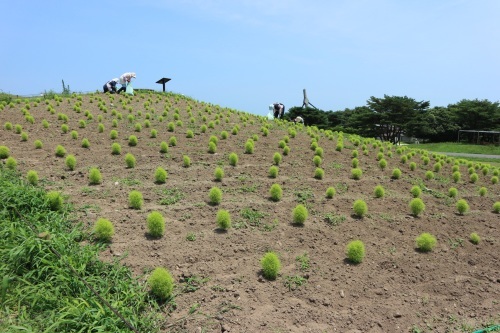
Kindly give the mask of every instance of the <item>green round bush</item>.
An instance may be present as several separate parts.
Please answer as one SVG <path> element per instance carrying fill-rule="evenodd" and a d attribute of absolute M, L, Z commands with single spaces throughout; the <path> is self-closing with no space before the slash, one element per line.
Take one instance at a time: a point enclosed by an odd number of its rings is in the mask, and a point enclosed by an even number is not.
<path fill-rule="evenodd" d="M 420 197 L 421 193 L 422 192 L 420 187 L 417 185 L 416 185 L 411 188 L 410 192 L 414 198 L 416 198 Z"/>
<path fill-rule="evenodd" d="M 166 182 L 167 176 L 168 175 L 166 170 L 161 167 L 157 167 L 157 168 L 155 171 L 155 182 L 158 184 L 162 184 Z"/>
<path fill-rule="evenodd" d="M 29 170 L 27 173 L 27 179 L 28 183 L 35 186 L 38 184 L 39 178 L 38 174 L 37 172 L 33 170 Z"/>
<path fill-rule="evenodd" d="M 481 187 L 478 192 L 480 196 L 485 196 L 487 193 L 487 188 L 485 187 Z"/>
<path fill-rule="evenodd" d="M 52 211 L 58 211 L 62 209 L 63 205 L 63 198 L 60 192 L 56 191 L 50 191 L 46 193 L 46 198 L 49 206 Z"/>
<path fill-rule="evenodd" d="M 292 214 L 292 220 L 294 224 L 299 225 L 304 225 L 305 222 L 308 216 L 308 212 L 307 208 L 303 205 L 299 204 L 293 209 Z"/>
<path fill-rule="evenodd" d="M 238 155 L 235 153 L 233 152 L 229 154 L 229 162 L 231 166 L 236 166 L 238 162 Z"/>
<path fill-rule="evenodd" d="M 76 166 L 76 159 L 74 155 L 71 154 L 66 157 L 65 163 L 69 170 L 74 170 Z"/>
<path fill-rule="evenodd" d="M 74 131 L 71 131 L 70 136 L 71 134 L 71 138 L 75 140 L 78 139 L 78 132 L 76 130 L 72 130 Z"/>
<path fill-rule="evenodd" d="M 96 222 L 94 228 L 94 235 L 96 239 L 103 242 L 107 242 L 111 241 L 112 237 L 114 234 L 114 227 L 112 223 L 107 219 L 103 218 L 99 218 Z"/>
<path fill-rule="evenodd" d="M 470 234 L 470 242 L 476 245 L 479 244 L 481 239 L 479 235 L 475 232 Z"/>
<path fill-rule="evenodd" d="M 383 186 L 381 185 L 377 185 L 374 190 L 374 195 L 376 198 L 380 198 L 384 197 L 385 193 L 385 190 Z"/>
<path fill-rule="evenodd" d="M 110 135 L 110 139 L 114 140 L 117 139 L 118 135 L 118 134 L 117 130 L 111 130 Z"/>
<path fill-rule="evenodd" d="M 273 158 L 274 164 L 278 166 L 281 162 L 282 161 L 282 157 L 280 153 L 276 152 L 275 154 L 274 152 Z"/>
<path fill-rule="evenodd" d="M 353 158 L 351 162 L 352 169 L 353 168 L 357 168 L 359 164 L 359 162 L 358 158 Z"/>
<path fill-rule="evenodd" d="M 363 218 L 361 217 L 365 216 L 368 211 L 368 207 L 365 201 L 359 199 L 354 202 L 353 207 L 354 214 L 358 217 Z"/>
<path fill-rule="evenodd" d="M 177 140 L 175 136 L 173 136 L 169 138 L 169 145 L 172 146 L 176 146 L 177 144 Z"/>
<path fill-rule="evenodd" d="M 98 168 L 94 167 L 91 167 L 89 171 L 89 182 L 91 185 L 95 185 L 100 184 L 102 180 L 102 176 L 100 171 Z"/>
<path fill-rule="evenodd" d="M 154 211 L 147 215 L 147 224 L 148 232 L 151 236 L 156 237 L 162 237 L 165 231 L 165 220 L 163 216 L 160 212 L 156 211 Z"/>
<path fill-rule="evenodd" d="M 425 174 L 425 178 L 428 180 L 431 180 L 435 178 L 435 177 L 433 172 L 429 170 L 429 172 L 428 170 Z"/>
<path fill-rule="evenodd" d="M 281 186 L 278 184 L 273 184 L 270 188 L 270 190 L 269 191 L 271 200 L 275 201 L 276 202 L 281 200 L 283 192 Z"/>
<path fill-rule="evenodd" d="M 136 136 L 134 135 L 130 135 L 128 141 L 129 146 L 137 146 L 138 140 Z"/>
<path fill-rule="evenodd" d="M 289 146 L 285 146 L 283 149 L 283 155 L 287 156 L 290 152 L 290 148 Z"/>
<path fill-rule="evenodd" d="M 329 199 L 333 198 L 333 197 L 336 193 L 336 191 L 334 187 L 328 187 L 326 191 L 326 197 Z"/>
<path fill-rule="evenodd" d="M 380 159 L 378 164 L 381 169 L 384 170 L 387 166 L 387 161 L 383 158 Z"/>
<path fill-rule="evenodd" d="M 217 226 L 221 229 L 226 230 L 230 228 L 231 226 L 231 220 L 230 213 L 226 210 L 222 209 L 218 211 L 216 218 Z"/>
<path fill-rule="evenodd" d="M 448 193 L 449 197 L 455 198 L 456 196 L 457 198 L 458 192 L 459 191 L 455 188 L 453 187 L 449 189 Z"/>
<path fill-rule="evenodd" d="M 411 211 L 414 216 L 418 216 L 419 215 L 425 210 L 425 205 L 421 198 L 415 197 L 417 198 L 412 199 L 409 205 Z"/>
<path fill-rule="evenodd" d="M 276 178 L 278 174 L 279 170 L 277 166 L 271 166 L 269 169 L 269 177 L 272 178 Z"/>
<path fill-rule="evenodd" d="M 315 156 L 318 156 L 323 157 L 324 153 L 323 149 L 321 147 L 317 147 L 315 150 Z"/>
<path fill-rule="evenodd" d="M 183 166 L 186 167 L 186 168 L 191 166 L 191 160 L 189 156 L 185 155 L 183 155 Z"/>
<path fill-rule="evenodd" d="M 136 209 L 138 210 L 142 208 L 143 202 L 143 197 L 142 193 L 136 190 L 134 190 L 129 193 L 129 206 L 134 209 Z"/>
<path fill-rule="evenodd" d="M 81 144 L 83 148 L 88 148 L 90 147 L 90 143 L 88 139 L 86 138 L 85 137 L 82 141 L 82 144 Z"/>
<path fill-rule="evenodd" d="M 393 168 L 392 177 L 394 179 L 400 179 L 401 175 L 401 170 L 399 168 L 395 168 L 394 170 Z"/>
<path fill-rule="evenodd" d="M 254 141 L 250 139 L 248 139 L 245 144 L 245 153 L 248 154 L 253 154 L 254 150 Z"/>
<path fill-rule="evenodd" d="M 222 168 L 220 167 L 216 167 L 215 171 L 214 172 L 214 177 L 216 181 L 221 181 L 224 176 L 224 172 Z"/>
<path fill-rule="evenodd" d="M 127 153 L 125 156 L 125 161 L 127 168 L 134 168 L 136 164 L 136 159 L 134 155 L 130 153 Z"/>
<path fill-rule="evenodd" d="M 6 159 L 5 164 L 6 168 L 12 170 L 16 170 L 17 166 L 17 161 L 11 156 L 10 156 Z"/>
<path fill-rule="evenodd" d="M 212 141 L 210 141 L 208 147 L 208 151 L 209 153 L 214 154 L 216 152 L 217 148 L 216 143 Z"/>
<path fill-rule="evenodd" d="M 457 201 L 456 206 L 457 209 L 459 213 L 460 214 L 462 215 L 469 211 L 469 206 L 466 200 L 465 199 L 461 199 Z"/>
<path fill-rule="evenodd" d="M 116 143 L 113 143 L 111 147 L 112 149 L 112 154 L 115 155 L 120 155 L 121 153 L 121 148 L 120 144 L 119 144 L 115 142 Z"/>
<path fill-rule="evenodd" d="M 151 293 L 156 297 L 161 300 L 166 300 L 171 297 L 174 286 L 174 281 L 170 273 L 167 269 L 160 267 L 156 267 L 153 271 L 151 275 L 148 279 L 148 284 L 151 289 Z"/>
<path fill-rule="evenodd" d="M 313 158 L 313 162 L 316 167 L 319 167 L 320 166 L 322 162 L 322 158 L 319 156 L 315 155 Z"/>
<path fill-rule="evenodd" d="M 279 149 L 280 148 L 284 148 L 286 146 L 286 142 L 284 140 L 280 140 L 278 144 Z"/>
<path fill-rule="evenodd" d="M 191 130 L 187 130 L 186 134 L 186 138 L 193 138 L 194 136 L 194 132 Z"/>
<path fill-rule="evenodd" d="M 360 240 L 354 240 L 347 244 L 346 249 L 346 254 L 348 259 L 353 263 L 358 264 L 362 262 L 365 256 L 365 247 L 362 241 Z"/>
<path fill-rule="evenodd" d="M 62 145 L 58 145 L 55 150 L 55 155 L 59 157 L 64 157 L 66 154 L 66 150 Z"/>
<path fill-rule="evenodd" d="M 219 205 L 222 199 L 222 190 L 217 187 L 212 187 L 209 192 L 209 196 L 208 194 L 209 199 L 209 203 L 212 205 Z"/>
<path fill-rule="evenodd" d="M 35 149 L 41 149 L 43 146 L 43 144 L 41 140 L 35 140 L 34 143 Z"/>
<path fill-rule="evenodd" d="M 417 249 L 423 252 L 428 252 L 432 250 L 435 246 L 437 244 L 437 240 L 436 239 L 432 234 L 428 233 L 423 233 L 417 237 L 416 240 L 416 245 Z"/>
<path fill-rule="evenodd" d="M 415 162 L 411 162 L 409 165 L 411 171 L 415 171 L 415 170 L 417 166 L 417 165 Z"/>
<path fill-rule="evenodd" d="M 10 149 L 6 146 L 0 146 L 0 159 L 5 159 L 9 157 L 10 155 Z"/>
<path fill-rule="evenodd" d="M 454 173 L 453 171 L 452 178 L 455 183 L 458 183 L 460 181 L 461 177 L 461 173 L 459 171 L 455 171 Z"/>
<path fill-rule="evenodd" d="M 491 181 L 492 184 L 497 184 L 499 179 L 498 176 L 492 176 Z"/>
<path fill-rule="evenodd" d="M 160 144 L 160 152 L 163 153 L 167 153 L 168 151 L 168 146 L 167 142 L 163 141 Z"/>
<path fill-rule="evenodd" d="M 494 203 L 493 206 L 493 212 L 498 213 L 496 214 L 500 213 L 500 201 L 498 201 Z"/>
<path fill-rule="evenodd" d="M 324 170 L 321 168 L 317 168 L 315 169 L 314 178 L 319 180 L 323 179 L 324 175 Z"/>
<path fill-rule="evenodd" d="M 272 252 L 267 252 L 261 259 L 261 266 L 263 274 L 263 276 L 267 279 L 271 280 L 275 280 L 281 268 L 281 263 L 276 253 Z"/>
<path fill-rule="evenodd" d="M 362 174 L 362 170 L 359 168 L 355 168 L 351 170 L 351 177 L 356 180 L 362 179 L 361 178 Z"/>

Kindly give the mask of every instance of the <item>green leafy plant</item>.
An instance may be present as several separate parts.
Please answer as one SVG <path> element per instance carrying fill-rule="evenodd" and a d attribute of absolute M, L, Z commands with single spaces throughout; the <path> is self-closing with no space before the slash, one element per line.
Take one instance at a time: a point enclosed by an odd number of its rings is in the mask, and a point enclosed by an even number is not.
<path fill-rule="evenodd" d="M 144 202 L 142 193 L 136 190 L 134 190 L 129 193 L 129 206 L 134 209 L 138 210 L 142 208 L 143 202 Z"/>
<path fill-rule="evenodd" d="M 498 176 L 492 176 L 491 179 L 491 183 L 493 184 L 497 184 L 499 180 Z"/>
<path fill-rule="evenodd" d="M 485 187 L 481 187 L 478 191 L 479 195 L 481 196 L 485 196 L 487 193 L 487 188 Z"/>
<path fill-rule="evenodd" d="M 96 167 L 91 167 L 89 171 L 89 183 L 92 185 L 96 185 L 101 183 L 102 181 L 102 176 L 100 170 Z"/>
<path fill-rule="evenodd" d="M 118 131 L 116 130 L 111 130 L 110 133 L 110 139 L 114 140 L 117 139 L 118 135 Z"/>
<path fill-rule="evenodd" d="M 229 154 L 229 164 L 232 166 L 236 166 L 238 162 L 238 155 L 235 153 L 233 152 Z"/>
<path fill-rule="evenodd" d="M 261 265 L 263 276 L 267 279 L 271 280 L 275 280 L 281 268 L 281 263 L 279 259 L 277 254 L 273 252 L 267 252 L 261 259 Z"/>
<path fill-rule="evenodd" d="M 112 149 L 112 154 L 115 155 L 120 155 L 121 153 L 121 148 L 120 144 L 119 144 L 115 142 L 116 143 L 113 143 L 111 147 Z"/>
<path fill-rule="evenodd" d="M 493 212 L 498 214 L 499 212 L 500 214 L 500 201 L 498 201 L 494 203 L 493 206 Z"/>
<path fill-rule="evenodd" d="M 465 213 L 469 211 L 469 206 L 466 200 L 465 199 L 461 199 L 457 201 L 456 206 L 457 209 L 460 215 L 464 215 Z"/>
<path fill-rule="evenodd" d="M 215 142 L 211 141 L 210 140 L 208 147 L 208 152 L 212 154 L 214 154 L 216 152 L 217 148 L 217 146 Z"/>
<path fill-rule="evenodd" d="M 351 170 L 351 177 L 356 180 L 362 179 L 361 178 L 362 174 L 362 170 L 359 168 L 355 168 Z"/>
<path fill-rule="evenodd" d="M 8 169 L 12 170 L 16 170 L 17 167 L 17 163 L 16 159 L 11 156 L 10 156 L 6 159 L 5 164 L 5 165 Z"/>
<path fill-rule="evenodd" d="M 125 156 L 125 161 L 127 168 L 134 168 L 136 164 L 136 160 L 135 156 L 131 153 L 127 153 Z"/>
<path fill-rule="evenodd" d="M 281 163 L 282 159 L 282 157 L 280 153 L 276 152 L 275 154 L 274 152 L 273 158 L 274 164 L 277 166 Z"/>
<path fill-rule="evenodd" d="M 401 170 L 399 168 L 395 168 L 394 170 L 393 168 L 392 177 L 394 179 L 400 179 L 401 175 Z"/>
<path fill-rule="evenodd" d="M 425 205 L 421 198 L 415 197 L 417 198 L 415 198 L 411 200 L 409 205 L 411 211 L 414 216 L 418 216 L 419 215 L 425 210 Z"/>
<path fill-rule="evenodd" d="M 96 239 L 103 242 L 110 242 L 114 234 L 114 227 L 112 223 L 112 222 L 107 219 L 103 218 L 98 218 L 95 224 L 93 232 Z"/>
<path fill-rule="evenodd" d="M 292 220 L 294 224 L 302 226 L 305 222 L 308 217 L 308 212 L 307 208 L 303 205 L 299 204 L 293 209 L 292 214 Z"/>
<path fill-rule="evenodd" d="M 417 166 L 417 165 L 415 162 L 411 162 L 409 165 L 411 171 L 415 171 L 415 170 Z"/>
<path fill-rule="evenodd" d="M 245 153 L 248 154 L 253 154 L 254 150 L 254 141 L 252 139 L 248 139 L 245 144 Z"/>
<path fill-rule="evenodd" d="M 431 180 L 435 178 L 435 176 L 433 172 L 429 170 L 429 172 L 428 170 L 425 174 L 425 178 L 428 180 Z"/>
<path fill-rule="evenodd" d="M 377 185 L 374 189 L 374 195 L 376 198 L 380 198 L 384 197 L 385 193 L 385 190 L 383 186 L 381 185 Z"/>
<path fill-rule="evenodd" d="M 222 191 L 217 187 L 212 187 L 209 192 L 209 196 L 208 194 L 209 199 L 209 203 L 212 205 L 219 205 L 222 199 Z"/>
<path fill-rule="evenodd" d="M 189 156 L 185 155 L 183 155 L 183 166 L 186 167 L 186 168 L 191 166 L 191 160 Z"/>
<path fill-rule="evenodd" d="M 43 144 L 41 140 L 35 140 L 34 143 L 35 149 L 41 149 L 43 146 Z"/>
<path fill-rule="evenodd" d="M 461 177 L 461 173 L 459 171 L 455 171 L 454 173 L 453 171 L 452 178 L 455 183 L 458 183 L 460 181 Z"/>
<path fill-rule="evenodd" d="M 471 174 L 469 178 L 471 183 L 475 183 L 477 182 L 479 178 L 478 174 L 474 172 L 474 173 Z"/>
<path fill-rule="evenodd" d="M 76 166 L 76 159 L 74 155 L 71 154 L 66 157 L 65 163 L 69 170 L 74 170 Z"/>
<path fill-rule="evenodd" d="M 364 217 L 367 213 L 368 211 L 368 207 L 365 201 L 360 199 L 359 199 L 355 201 L 353 205 L 353 209 L 355 216 L 359 217 L 360 218 Z"/>
<path fill-rule="evenodd" d="M 34 170 L 29 170 L 26 177 L 29 184 L 36 186 L 38 184 L 39 178 L 38 173 Z"/>
<path fill-rule="evenodd" d="M 387 166 L 387 161 L 383 158 L 380 159 L 378 164 L 381 169 L 384 170 L 385 170 L 385 169 Z"/>
<path fill-rule="evenodd" d="M 160 212 L 156 211 L 154 211 L 147 215 L 147 223 L 148 233 L 153 237 L 162 237 L 165 231 L 165 220 L 163 216 Z"/>
<path fill-rule="evenodd" d="M 155 182 L 158 184 L 162 184 L 166 182 L 167 176 L 168 175 L 166 170 L 161 167 L 157 167 L 157 168 L 155 171 Z"/>
<path fill-rule="evenodd" d="M 451 187 L 448 191 L 448 193 L 449 197 L 453 198 L 457 197 L 458 193 L 458 192 L 457 188 L 453 187 Z"/>
<path fill-rule="evenodd" d="M 132 147 L 137 146 L 138 142 L 138 140 L 136 136 L 134 135 L 130 135 L 128 139 L 128 145 Z"/>
<path fill-rule="evenodd" d="M 66 154 L 66 150 L 62 145 L 58 145 L 55 150 L 55 155 L 59 157 L 64 157 Z"/>
<path fill-rule="evenodd" d="M 90 147 L 90 143 L 88 139 L 86 138 L 83 139 L 81 144 L 83 148 L 88 148 Z"/>
<path fill-rule="evenodd" d="M 220 229 L 225 230 L 229 229 L 231 226 L 231 218 L 229 212 L 226 210 L 223 209 L 219 210 L 216 217 L 216 221 L 217 225 Z"/>
<path fill-rule="evenodd" d="M 76 130 L 72 130 L 70 134 L 72 139 L 77 140 L 78 138 L 78 132 Z"/>
<path fill-rule="evenodd" d="M 353 168 L 357 168 L 359 164 L 359 159 L 357 158 L 353 158 L 351 162 L 352 169 Z"/>
<path fill-rule="evenodd" d="M 476 245 L 478 245 L 480 243 L 481 239 L 479 235 L 476 233 L 474 232 L 470 234 L 470 242 Z"/>
<path fill-rule="evenodd" d="M 313 158 L 313 162 L 316 167 L 319 167 L 320 166 L 322 162 L 322 158 L 320 156 L 316 155 Z"/>
<path fill-rule="evenodd" d="M 164 141 L 163 140 L 160 144 L 160 152 L 163 153 L 167 153 L 168 151 L 168 144 Z"/>
<path fill-rule="evenodd" d="M 360 240 L 356 240 L 349 242 L 346 247 L 346 254 L 348 259 L 353 263 L 358 264 L 362 262 L 365 256 L 365 248 L 364 243 Z"/>
<path fill-rule="evenodd" d="M 161 300 L 167 300 L 172 296 L 172 292 L 174 288 L 174 280 L 172 276 L 168 270 L 161 267 L 156 267 L 148 279 L 148 284 L 151 289 L 151 293 L 156 297 Z"/>
<path fill-rule="evenodd" d="M 327 196 L 325 197 L 329 199 L 333 198 L 333 197 L 336 193 L 336 191 L 334 187 L 328 187 L 325 194 Z"/>
<path fill-rule="evenodd" d="M 169 138 L 169 146 L 176 146 L 177 144 L 177 138 L 174 136 L 173 136 Z"/>
<path fill-rule="evenodd" d="M 281 200 L 283 192 L 281 186 L 278 184 L 273 184 L 270 188 L 270 190 L 269 191 L 271 200 L 275 201 L 276 202 Z"/>
<path fill-rule="evenodd" d="M 315 169 L 314 178 L 319 180 L 323 179 L 324 175 L 324 170 L 321 168 L 317 168 Z"/>
<path fill-rule="evenodd" d="M 214 172 L 214 176 L 215 180 L 220 182 L 224 176 L 224 170 L 220 167 L 216 167 L 215 171 Z"/>
<path fill-rule="evenodd" d="M 416 185 L 411 188 L 410 192 L 414 198 L 416 198 L 420 197 L 420 196 L 422 192 L 421 187 Z"/>
<path fill-rule="evenodd" d="M 10 155 L 10 149 L 6 146 L 0 146 L 0 159 L 5 159 L 9 157 Z"/>
<path fill-rule="evenodd" d="M 437 240 L 436 239 L 432 234 L 428 233 L 423 233 L 417 237 L 416 240 L 416 245 L 417 249 L 423 252 L 428 252 L 432 250 L 435 246 L 437 244 Z"/>
<path fill-rule="evenodd" d="M 63 205 L 63 198 L 60 192 L 56 191 L 50 191 L 46 193 L 46 198 L 50 208 L 53 211 L 59 211 L 62 209 Z"/>

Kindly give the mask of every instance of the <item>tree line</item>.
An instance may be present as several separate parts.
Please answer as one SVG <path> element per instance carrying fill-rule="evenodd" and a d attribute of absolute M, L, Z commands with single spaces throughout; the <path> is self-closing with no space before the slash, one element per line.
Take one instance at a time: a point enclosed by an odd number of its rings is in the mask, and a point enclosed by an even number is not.
<path fill-rule="evenodd" d="M 406 96 L 392 96 L 384 95 L 383 99 L 371 96 L 367 101 L 367 105 L 338 111 L 327 111 L 311 108 L 293 107 L 284 115 L 284 119 L 291 120 L 298 116 L 302 117 L 306 125 L 315 126 L 321 129 L 357 134 L 364 137 L 372 137 L 396 143 L 401 136 L 415 137 L 425 141 L 436 142 L 456 141 L 458 130 L 493 131 L 500 131 L 500 107 L 499 102 L 492 102 L 488 100 L 471 100 L 465 99 L 445 107 L 439 106 L 431 108 L 429 101 L 417 101 Z M 484 140 L 499 140 L 492 137 L 485 137 Z"/>

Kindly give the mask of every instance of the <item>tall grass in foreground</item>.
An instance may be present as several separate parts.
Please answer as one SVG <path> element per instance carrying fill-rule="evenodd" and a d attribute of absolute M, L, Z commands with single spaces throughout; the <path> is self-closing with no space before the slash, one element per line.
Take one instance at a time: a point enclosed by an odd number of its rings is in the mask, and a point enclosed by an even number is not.
<path fill-rule="evenodd" d="M 8 291 L 1 294 L 2 306 L 0 310 L 0 332 L 16 332 L 21 327 L 25 327 L 31 332 L 88 332 L 98 329 L 104 332 L 129 332 L 127 326 L 87 288 L 69 267 L 70 262 L 73 269 L 126 319 L 140 332 L 158 332 L 158 323 L 153 320 L 159 313 L 159 308 L 136 278 L 132 277 L 130 270 L 118 263 L 105 263 L 97 260 L 98 252 L 104 249 L 104 244 L 83 244 L 79 242 L 86 237 L 81 225 L 74 226 L 68 218 L 68 206 L 56 211 L 51 210 L 44 191 L 38 187 L 25 185 L 19 175 L 0 166 L 0 196 L 5 199 L 0 201 L 0 274 L 3 278 L 3 289 Z M 51 248 L 55 249 L 63 259 L 54 254 Z M 30 229 L 31 224 L 35 230 Z"/>

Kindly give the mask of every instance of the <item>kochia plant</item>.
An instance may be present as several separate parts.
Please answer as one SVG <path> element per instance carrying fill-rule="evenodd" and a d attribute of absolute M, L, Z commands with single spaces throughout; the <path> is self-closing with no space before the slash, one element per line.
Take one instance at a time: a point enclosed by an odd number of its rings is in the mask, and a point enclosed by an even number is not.
<path fill-rule="evenodd" d="M 143 202 L 143 197 L 142 193 L 136 190 L 134 190 L 129 193 L 129 206 L 134 209 L 136 209 L 138 210 L 142 208 Z"/>
<path fill-rule="evenodd" d="M 166 300 L 171 297 L 172 292 L 174 287 L 174 281 L 170 273 L 166 268 L 159 267 L 152 271 L 151 275 L 148 279 L 148 284 L 151 289 L 151 293 L 156 297 L 161 300 Z"/>
<path fill-rule="evenodd" d="M 347 257 L 352 263 L 358 264 L 362 262 L 365 256 L 365 247 L 362 241 L 360 240 L 354 240 L 349 243 L 346 247 L 346 251 Z"/>
<path fill-rule="evenodd" d="M 147 226 L 149 234 L 154 237 L 162 237 L 165 231 L 165 220 L 161 213 L 156 211 L 154 211 L 147 215 Z"/>
<path fill-rule="evenodd" d="M 94 235 L 97 240 L 104 242 L 109 242 L 114 234 L 114 227 L 112 223 L 107 219 L 103 218 L 99 218 L 96 222 L 94 228 Z"/>
<path fill-rule="evenodd" d="M 261 259 L 261 264 L 263 275 L 266 279 L 273 280 L 275 280 L 281 268 L 281 263 L 276 253 L 272 252 L 267 252 Z"/>
<path fill-rule="evenodd" d="M 299 204 L 293 209 L 292 214 L 292 219 L 294 224 L 303 226 L 308 216 L 308 212 L 307 208 L 303 205 Z"/>

